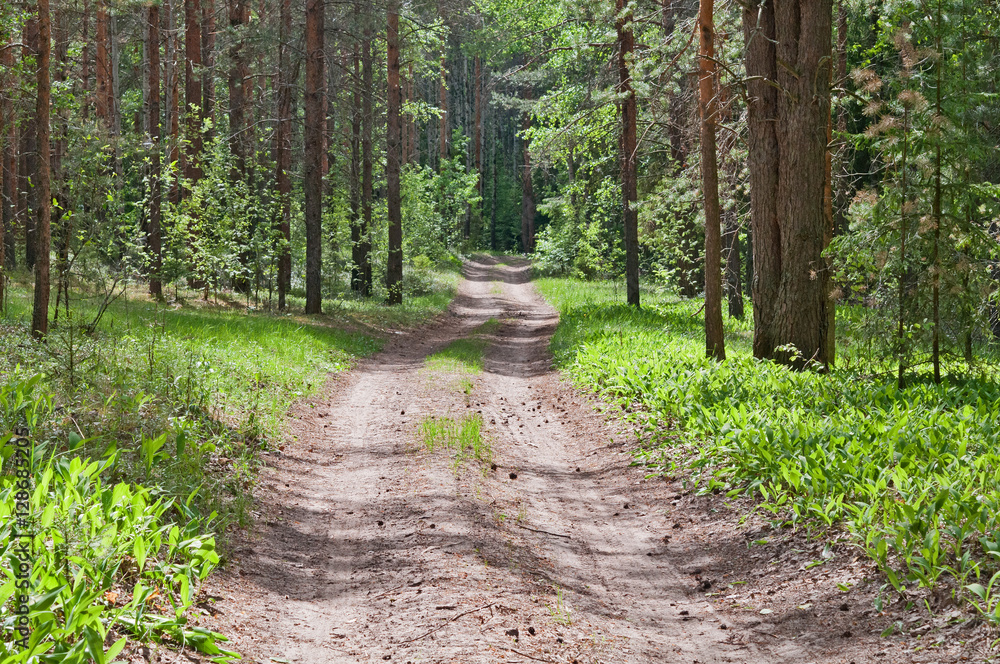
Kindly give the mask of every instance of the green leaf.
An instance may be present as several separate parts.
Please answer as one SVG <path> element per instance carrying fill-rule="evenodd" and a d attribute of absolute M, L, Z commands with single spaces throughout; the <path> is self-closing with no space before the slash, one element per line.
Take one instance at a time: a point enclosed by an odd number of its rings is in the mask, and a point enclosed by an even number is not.
<path fill-rule="evenodd" d="M 971 592 L 979 597 L 980 599 L 985 600 L 987 595 L 986 588 L 980 584 L 976 583 L 972 583 L 964 587 Z"/>

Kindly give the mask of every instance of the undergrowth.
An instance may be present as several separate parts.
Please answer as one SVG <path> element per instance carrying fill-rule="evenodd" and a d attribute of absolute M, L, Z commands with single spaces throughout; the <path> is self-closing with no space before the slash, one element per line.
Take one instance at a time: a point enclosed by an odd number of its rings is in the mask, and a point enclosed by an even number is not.
<path fill-rule="evenodd" d="M 339 372 L 382 347 L 385 329 L 415 325 L 443 310 L 452 296 L 455 278 L 446 274 L 437 289 L 397 309 L 359 299 L 325 303 L 326 317 L 258 313 L 232 302 L 176 301 L 167 306 L 130 293 L 114 302 L 95 326 L 99 304 L 84 292 L 73 291 L 72 313 L 61 312 L 44 344 L 32 340 L 29 333 L 30 287 L 14 281 L 6 314 L 0 317 L 0 547 L 0 661 L 111 662 L 128 639 L 196 649 L 218 659 L 232 656 L 217 645 L 224 638 L 186 622 L 200 582 L 218 565 L 227 528 L 250 523 L 251 492 L 260 450 L 281 445 L 290 404 L 319 390 L 330 372 Z M 32 450 L 30 519 L 33 547 L 28 613 L 32 636 L 27 646 L 10 641 L 16 618 L 14 510 L 22 497 L 11 434 L 17 427 L 28 430 Z"/>
<path fill-rule="evenodd" d="M 705 359 L 699 302 L 650 296 L 640 310 L 624 306 L 609 285 L 543 278 L 537 285 L 562 314 L 552 345 L 557 364 L 578 383 L 629 409 L 639 409 L 650 441 L 637 458 L 656 472 L 671 475 L 687 469 L 689 478 L 702 491 L 718 490 L 754 496 L 774 527 L 792 525 L 821 530 L 836 523 L 844 525 L 885 574 L 889 585 L 903 596 L 914 587 L 944 587 L 965 598 L 987 619 L 1000 624 L 1000 603 L 994 583 L 1000 555 L 1000 387 L 992 376 L 952 376 L 940 385 L 921 379 L 899 391 L 893 378 L 835 369 L 829 375 L 792 371 L 750 356 L 748 323 L 727 321 L 727 360 L 719 364 Z"/>

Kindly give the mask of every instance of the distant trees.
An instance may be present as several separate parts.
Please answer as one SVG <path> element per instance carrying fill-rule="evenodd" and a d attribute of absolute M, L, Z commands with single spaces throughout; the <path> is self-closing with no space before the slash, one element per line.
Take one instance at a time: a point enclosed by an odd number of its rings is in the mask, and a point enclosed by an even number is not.
<path fill-rule="evenodd" d="M 340 5 L 308 0 L 166 0 L 132 5 L 89 0 L 78 6 L 57 5 L 45 38 L 39 6 L 7 3 L 0 10 L 0 262 L 5 272 L 38 268 L 37 328 L 42 333 L 47 261 L 53 265 L 59 306 L 72 283 L 86 282 L 101 292 L 141 278 L 153 297 L 184 297 L 183 287 L 197 286 L 202 298 L 228 290 L 255 306 L 320 310 L 324 299 L 374 296 L 393 304 L 423 287 L 422 270 L 458 247 L 530 252 L 540 272 L 622 280 L 627 303 L 639 304 L 640 282 L 661 284 L 685 298 L 705 297 L 706 353 L 720 359 L 724 352 L 722 298 L 728 296 L 730 317 L 742 318 L 744 291 L 750 291 L 754 355 L 801 367 L 833 364 L 836 303 L 855 307 L 840 323 L 864 334 L 871 358 L 891 364 L 901 386 L 916 371 L 942 380 L 951 362 L 973 367 L 977 349 L 1000 325 L 996 304 L 998 165 L 995 142 L 998 52 L 990 36 L 1000 30 L 1000 9 L 953 0 L 837 7 L 837 51 L 833 52 L 833 0 L 750 0 L 738 6 L 718 3 L 500 0 Z"/>

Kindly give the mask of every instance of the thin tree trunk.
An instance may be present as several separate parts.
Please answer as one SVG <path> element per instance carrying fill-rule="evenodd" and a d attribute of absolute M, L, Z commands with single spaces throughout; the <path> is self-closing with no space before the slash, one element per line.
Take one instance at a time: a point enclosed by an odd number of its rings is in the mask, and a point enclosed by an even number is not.
<path fill-rule="evenodd" d="M 211 120 L 210 126 L 214 127 L 215 87 L 215 57 L 216 23 L 215 0 L 201 0 L 202 8 L 202 28 L 201 59 L 204 70 L 201 111 L 201 118 L 203 125 L 206 120 Z M 212 135 L 215 131 L 209 131 L 208 136 Z"/>
<path fill-rule="evenodd" d="M 897 375 L 897 385 L 899 389 L 903 389 L 905 385 L 905 336 L 904 336 L 907 269 L 906 241 L 908 232 L 907 213 L 906 205 L 907 201 L 907 164 L 909 141 L 909 106 L 904 104 L 902 157 L 900 171 L 901 176 L 900 211 L 900 267 L 898 275 L 898 291 L 897 352 L 899 356 Z"/>
<path fill-rule="evenodd" d="M 108 25 L 109 69 L 108 106 L 110 117 L 110 129 L 113 136 L 117 137 L 121 136 L 120 77 L 120 49 L 117 26 L 118 24 L 117 17 L 112 11 L 109 15 Z M 119 179 L 116 185 L 120 190 L 122 174 L 119 151 L 118 141 L 114 141 L 113 145 L 114 155 L 114 170 Z"/>
<path fill-rule="evenodd" d="M 81 62 L 80 81 L 82 92 L 80 99 L 80 109 L 83 120 L 89 119 L 89 111 L 91 103 L 90 94 L 90 7 L 89 0 L 84 0 L 82 10 L 82 40 L 80 62 Z"/>
<path fill-rule="evenodd" d="M 387 147 L 386 162 L 388 237 L 387 278 L 388 301 L 390 305 L 401 304 L 403 300 L 403 263 L 400 179 L 400 174 L 403 157 L 401 142 L 401 126 L 400 51 L 398 0 L 391 0 L 388 11 L 387 44 L 387 80 L 388 84 L 387 105 Z"/>
<path fill-rule="evenodd" d="M 502 139 L 500 121 L 498 113 L 494 113 L 494 130 L 495 138 L 492 149 L 492 176 L 491 209 L 490 236 L 490 246 L 493 251 L 497 251 L 497 206 L 498 200 L 497 196 L 498 178 L 498 158 L 501 152 L 501 143 Z"/>
<path fill-rule="evenodd" d="M 29 113 L 23 122 L 20 138 L 19 191 L 19 211 L 25 233 L 25 265 L 29 268 L 34 268 L 38 252 L 38 230 L 39 194 L 38 184 L 40 177 L 38 134 L 38 115 Z M 32 13 L 27 18 L 23 30 L 22 63 L 33 56 L 37 57 L 39 50 L 39 23 L 37 13 Z"/>
<path fill-rule="evenodd" d="M 440 135 L 440 140 L 439 144 L 440 154 L 439 171 L 443 168 L 445 160 L 448 160 L 450 154 L 449 149 L 450 139 L 448 111 L 449 113 L 449 105 L 447 83 L 447 76 L 446 61 L 443 53 L 440 59 L 440 70 L 439 101 L 441 113 L 439 121 Z"/>
<path fill-rule="evenodd" d="M 201 18 L 200 0 L 184 0 L 185 14 L 185 111 L 187 119 L 185 138 L 188 144 L 185 162 L 184 175 L 190 187 L 201 179 L 200 159 L 203 146 L 201 130 L 201 115 L 200 108 L 203 103 L 201 71 Z"/>
<path fill-rule="evenodd" d="M 373 93 L 372 37 L 370 27 L 366 26 L 362 46 L 362 184 L 361 197 L 362 219 L 360 230 L 360 243 L 359 252 L 362 287 L 360 292 L 367 297 L 372 295 L 371 241 L 370 235 L 373 218 L 373 126 L 374 122 Z"/>
<path fill-rule="evenodd" d="M 279 310 L 286 309 L 286 297 L 290 288 L 291 272 L 290 239 L 291 201 L 291 183 L 290 179 L 291 157 L 291 113 L 292 85 L 289 54 L 291 35 L 291 0 L 280 0 L 279 69 L 278 73 L 279 87 L 278 121 L 277 134 L 276 177 L 279 195 L 281 199 L 281 218 L 279 229 L 281 246 L 278 262 L 278 272 Z"/>
<path fill-rule="evenodd" d="M 180 108 L 178 63 L 179 45 L 178 29 L 174 20 L 173 0 L 164 0 L 163 8 L 165 16 L 166 46 L 166 71 L 165 92 L 167 99 L 167 120 L 166 125 L 169 132 L 169 143 L 167 160 L 173 173 L 170 182 L 170 189 L 168 197 L 170 203 L 175 205 L 180 201 L 179 172 L 181 155 L 179 150 L 180 140 Z"/>
<path fill-rule="evenodd" d="M 50 236 L 57 239 L 57 297 L 54 309 L 54 321 L 58 320 L 60 301 L 64 301 L 65 311 L 69 314 L 69 247 L 72 228 L 72 216 L 65 213 L 69 208 L 64 189 L 65 181 L 63 170 L 63 162 L 68 150 L 68 110 L 60 109 L 57 115 L 55 136 L 50 140 L 53 144 L 50 172 L 51 189 L 60 211 L 58 222 L 50 226 Z M 52 31 L 57 64 L 55 68 L 56 84 L 57 89 L 64 87 L 68 77 L 69 19 L 65 7 L 56 6 Z"/>
<path fill-rule="evenodd" d="M 623 213 L 625 252 L 626 256 L 625 277 L 628 304 L 638 307 L 640 303 L 638 257 L 639 259 L 637 194 L 637 102 L 629 67 L 634 51 L 633 12 L 625 0 L 616 0 L 616 23 L 618 42 L 618 55 L 619 91 L 624 97 L 621 101 L 622 128 L 621 133 Z"/>
<path fill-rule="evenodd" d="M 103 128 L 108 128 L 110 116 L 109 101 L 111 85 L 108 46 L 108 29 L 109 19 L 107 7 L 107 0 L 97 0 L 95 44 L 95 74 L 96 78 L 95 91 L 95 110 L 96 116 Z"/>
<path fill-rule="evenodd" d="M 321 314 L 322 294 L 322 166 L 324 121 L 323 112 L 324 85 L 323 74 L 324 5 L 322 0 L 306 0 L 306 58 L 304 178 L 306 241 L 306 301 L 305 314 Z"/>
<path fill-rule="evenodd" d="M 50 224 L 51 206 L 50 183 L 50 73 L 51 32 L 49 9 L 49 0 L 37 0 L 38 21 L 37 80 L 37 100 L 36 107 L 38 158 L 38 229 L 32 321 L 32 334 L 37 338 L 43 338 L 47 335 L 50 282 Z"/>
<path fill-rule="evenodd" d="M 739 234 L 739 226 L 737 213 L 735 205 L 723 213 L 725 230 L 723 241 L 726 260 L 725 265 L 726 284 L 728 293 L 728 310 L 729 316 L 741 321 L 745 316 L 743 294 L 741 260 L 741 244 Z"/>
<path fill-rule="evenodd" d="M 350 222 L 352 254 L 351 289 L 357 292 L 362 292 L 364 287 L 362 245 L 361 180 L 361 169 L 362 98 L 361 73 L 361 60 L 359 48 L 355 43 L 353 51 L 353 96 L 350 145 L 351 155 L 349 204 L 350 208 Z"/>
<path fill-rule="evenodd" d="M 483 97 L 482 66 L 480 57 L 476 55 L 474 59 L 474 107 L 473 138 L 474 142 L 473 151 L 473 167 L 477 174 L 476 190 L 480 200 L 483 195 L 484 180 L 483 167 Z M 477 229 L 481 229 L 481 214 L 479 214 L 479 221 L 477 221 Z M 471 234 L 467 231 L 466 238 Z M 482 231 L 477 230 L 477 235 Z"/>
<path fill-rule="evenodd" d="M 245 113 L 244 81 L 247 75 L 246 65 L 243 58 L 244 41 L 242 32 L 244 11 L 243 0 L 229 0 L 228 17 L 230 30 L 233 35 L 233 40 L 229 50 L 230 67 L 228 84 L 229 100 L 229 117 L 230 149 L 235 159 L 235 170 L 234 177 L 244 177 L 246 172 L 246 156 L 244 147 Z"/>
<path fill-rule="evenodd" d="M 17 140 L 11 95 L 3 94 L 0 97 L 0 178 L 3 182 L 0 186 L 0 225 L 4 236 L 2 242 L 4 255 L 0 263 L 0 270 L 16 267 L 15 239 L 16 235 L 14 204 L 16 197 L 16 172 L 15 147 Z M 11 89 L 13 82 L 13 49 L 10 45 L 14 37 L 12 33 L 6 33 L 0 45 L 8 47 L 0 49 L 0 85 L 5 89 Z"/>
<path fill-rule="evenodd" d="M 533 191 L 532 170 L 530 150 L 530 145 L 528 139 L 522 139 L 523 150 L 522 183 L 521 226 L 521 244 L 523 253 L 531 253 L 534 248 L 534 220 L 536 213 L 536 206 Z M 527 133 L 531 126 L 531 115 L 526 112 L 523 117 L 522 130 Z"/>
<path fill-rule="evenodd" d="M 725 360 L 725 345 L 722 314 L 721 217 L 718 189 L 718 172 L 716 148 L 716 106 L 715 91 L 716 69 L 714 58 L 714 0 L 700 0 L 699 28 L 700 36 L 699 83 L 701 122 L 701 157 L 705 220 L 705 313 L 706 357 L 718 360 Z"/>
<path fill-rule="evenodd" d="M 942 165 L 941 134 L 935 140 L 934 185 L 932 207 L 932 214 L 934 221 L 934 228 L 931 253 L 932 287 L 932 356 L 933 374 L 935 383 L 941 383 L 940 340 L 940 280 L 941 268 L 939 247 L 943 220 L 942 213 Z M 941 43 L 942 19 L 941 0 L 938 0 L 937 7 L 935 45 L 938 56 L 935 61 L 936 79 L 935 114 L 938 119 L 942 119 L 942 90 L 943 78 L 942 73 L 944 54 Z"/>
<path fill-rule="evenodd" d="M 162 287 L 161 194 L 162 189 L 160 143 L 161 139 L 160 118 L 160 73 L 159 40 L 160 6 L 155 2 L 151 2 L 147 9 L 147 48 L 148 68 L 147 72 L 149 97 L 147 122 L 151 146 L 150 153 L 150 188 L 147 239 L 149 258 L 149 294 L 156 299 L 162 299 Z"/>

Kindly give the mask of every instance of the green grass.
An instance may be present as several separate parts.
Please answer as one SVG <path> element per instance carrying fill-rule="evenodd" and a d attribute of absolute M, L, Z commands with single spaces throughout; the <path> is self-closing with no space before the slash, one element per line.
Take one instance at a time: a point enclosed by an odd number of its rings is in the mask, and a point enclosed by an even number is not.
<path fill-rule="evenodd" d="M 951 377 L 941 385 L 916 380 L 900 391 L 891 376 L 884 378 L 837 368 L 828 375 L 795 372 L 750 357 L 748 323 L 727 320 L 727 360 L 719 364 L 705 359 L 700 303 L 651 294 L 639 312 L 620 303 L 624 297 L 611 286 L 558 279 L 539 280 L 539 288 L 562 315 L 551 345 L 558 365 L 581 385 L 597 391 L 611 401 L 639 409 L 651 439 L 638 458 L 657 473 L 686 477 L 703 491 L 716 489 L 754 496 L 775 527 L 790 525 L 809 527 L 819 533 L 831 525 L 842 524 L 885 573 L 890 586 L 904 595 L 917 586 L 951 588 L 996 622 L 1000 622 L 1000 602 L 985 590 L 997 569 L 1000 550 L 1000 385 L 990 378 Z"/>
<path fill-rule="evenodd" d="M 489 344 L 488 336 L 495 335 L 502 324 L 496 319 L 490 319 L 473 330 L 472 336 L 455 340 L 442 350 L 428 356 L 425 360 L 426 368 L 433 371 L 477 374 L 482 372 L 484 351 Z"/>
<path fill-rule="evenodd" d="M 420 426 L 420 435 L 424 445 L 428 451 L 447 450 L 452 453 L 453 462 L 456 469 L 466 460 L 473 460 L 487 467 L 493 460 L 493 451 L 489 439 L 482 434 L 483 422 L 480 414 L 474 413 L 457 418 L 431 416 L 423 420 Z"/>
<path fill-rule="evenodd" d="M 42 647 L 64 662 L 110 661 L 124 642 L 120 637 L 185 644 L 209 655 L 223 655 L 216 635 L 186 623 L 198 584 L 220 561 L 215 536 L 250 521 L 251 492 L 262 449 L 282 445 L 290 405 L 317 392 L 330 375 L 381 349 L 388 329 L 416 325 L 444 311 L 454 292 L 454 277 L 446 274 L 435 289 L 396 308 L 357 299 L 325 302 L 326 316 L 259 313 L 233 302 L 205 303 L 191 293 L 185 302 L 160 305 L 137 293 L 113 303 L 95 329 L 87 330 L 97 311 L 95 299 L 74 291 L 72 317 L 62 311 L 45 344 L 31 340 L 28 330 L 31 291 L 26 279 L 13 282 L 7 312 L 0 317 L 0 527 L 0 559 L 7 560 L 15 542 L 11 528 L 18 499 L 11 430 L 28 425 L 33 456 L 32 513 L 36 520 L 34 596 L 29 619 Z M 32 650 L 0 642 L 0 661 L 32 662 Z M 13 588 L 10 565 L 0 565 L 0 607 L 7 605 Z M 0 609 L 0 630 L 11 626 L 12 613 Z"/>

